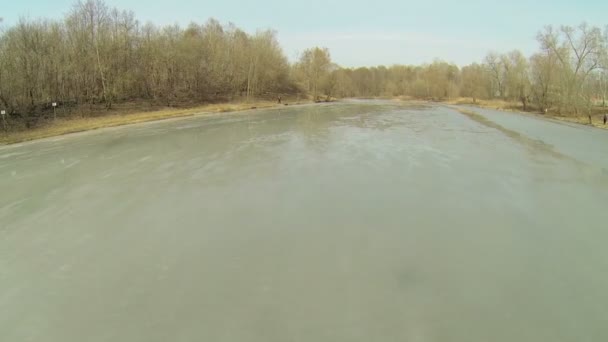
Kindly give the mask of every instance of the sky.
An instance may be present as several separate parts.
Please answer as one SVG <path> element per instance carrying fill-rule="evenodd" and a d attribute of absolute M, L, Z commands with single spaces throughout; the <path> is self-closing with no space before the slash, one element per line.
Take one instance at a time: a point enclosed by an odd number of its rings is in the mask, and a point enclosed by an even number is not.
<path fill-rule="evenodd" d="M 193 21 L 201 23 L 212 17 L 223 23 L 231 22 L 250 33 L 260 29 L 274 29 L 288 58 L 293 61 L 306 48 L 320 46 L 329 48 L 334 62 L 345 67 L 402 64 L 418 64 L 429 63 L 436 59 L 463 65 L 481 61 L 488 51 L 506 52 L 516 48 L 528 55 L 536 51 L 538 45 L 534 36 L 546 25 L 577 25 L 584 21 L 592 25 L 604 27 L 608 24 L 608 0 L 509 0 L 497 2 L 473 0 L 449 1 L 420 0 L 416 1 L 396 0 L 319 0 L 297 1 L 262 0 L 250 1 L 220 0 L 170 0 L 160 1 L 146 0 L 105 0 L 108 5 L 121 9 L 132 10 L 140 21 L 161 24 L 179 24 L 184 26 Z M 75 0 L 0 0 L 0 17 L 4 18 L 3 27 L 11 25 L 21 17 L 32 19 L 43 18 L 60 18 L 72 8 Z"/>

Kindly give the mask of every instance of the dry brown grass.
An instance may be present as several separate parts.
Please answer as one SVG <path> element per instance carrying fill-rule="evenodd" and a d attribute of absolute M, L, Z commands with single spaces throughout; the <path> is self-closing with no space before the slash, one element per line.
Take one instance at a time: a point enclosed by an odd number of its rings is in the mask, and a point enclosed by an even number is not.
<path fill-rule="evenodd" d="M 104 116 L 89 118 L 79 118 L 60 120 L 35 129 L 24 131 L 4 133 L 0 133 L 0 144 L 9 144 L 39 139 L 62 135 L 72 133 L 98 129 L 139 123 L 144 122 L 199 115 L 208 115 L 216 113 L 223 113 L 239 111 L 255 108 L 269 108 L 278 106 L 275 102 L 267 101 L 257 101 L 250 103 L 234 103 L 212 104 L 183 109 L 167 109 L 155 111 L 138 112 L 123 114 L 115 114 Z"/>
<path fill-rule="evenodd" d="M 603 125 L 603 115 L 592 115 L 592 124 L 589 123 L 589 118 L 580 116 L 576 117 L 558 116 L 552 116 L 551 118 L 561 121 L 574 123 L 578 124 L 589 125 L 599 128 L 608 129 L 608 125 Z"/>
<path fill-rule="evenodd" d="M 501 100 L 500 99 L 484 100 L 476 99 L 474 102 L 472 98 L 461 97 L 459 98 L 451 99 L 444 102 L 449 104 L 460 105 L 473 105 L 478 106 L 484 108 L 505 110 L 514 111 L 523 111 L 523 106 L 518 102 L 513 102 Z"/>
<path fill-rule="evenodd" d="M 507 136 L 513 139 L 518 141 L 527 147 L 534 150 L 538 150 L 552 155 L 559 158 L 567 158 L 566 156 L 560 153 L 555 150 L 549 145 L 539 140 L 532 139 L 520 133 L 506 128 L 500 125 L 473 111 L 468 110 L 460 108 L 456 108 L 460 113 L 488 127 L 493 128 L 501 132 Z"/>
<path fill-rule="evenodd" d="M 555 113 L 550 111 L 544 115 L 539 113 L 529 112 L 525 112 L 523 113 L 538 115 L 538 116 L 573 123 L 593 126 L 599 128 L 608 129 L 608 125 L 603 125 L 603 108 L 597 107 L 592 116 L 592 122 L 590 125 L 588 116 L 584 115 L 575 115 L 573 114 L 567 115 Z M 474 104 L 472 98 L 457 98 L 445 102 L 449 104 L 458 105 L 474 105 L 482 108 L 495 109 L 506 111 L 523 112 L 523 107 L 521 103 L 505 101 L 503 100 L 477 100 Z M 608 108 L 604 110 L 608 113 Z"/>

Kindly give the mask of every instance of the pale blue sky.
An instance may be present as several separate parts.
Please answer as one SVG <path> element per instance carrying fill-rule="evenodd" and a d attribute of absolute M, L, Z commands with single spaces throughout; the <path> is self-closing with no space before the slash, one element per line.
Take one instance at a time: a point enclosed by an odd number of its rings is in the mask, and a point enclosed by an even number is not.
<path fill-rule="evenodd" d="M 295 2 L 274 0 L 243 1 L 229 0 L 176 0 L 164 1 L 106 0 L 108 4 L 123 9 L 133 10 L 141 22 L 149 21 L 159 24 L 179 23 L 186 26 L 190 21 L 204 22 L 211 16 L 225 23 L 231 22 L 252 33 L 258 28 L 271 28 L 277 30 L 279 39 L 289 58 L 293 60 L 304 48 L 317 45 L 329 47 L 334 61 L 343 66 L 406 64 L 420 64 L 438 58 L 462 65 L 481 60 L 488 50 L 503 51 L 518 48 L 528 55 L 538 47 L 534 36 L 545 25 L 576 25 L 583 21 L 602 27 L 608 24 L 608 0 L 511 0 L 496 2 L 474 0 L 454 2 L 450 1 L 347 0 L 309 0 Z M 71 8 L 73 0 L 1 0 L 0 17 L 4 17 L 6 26 L 16 21 L 19 16 L 33 18 L 44 17 L 59 18 Z"/>

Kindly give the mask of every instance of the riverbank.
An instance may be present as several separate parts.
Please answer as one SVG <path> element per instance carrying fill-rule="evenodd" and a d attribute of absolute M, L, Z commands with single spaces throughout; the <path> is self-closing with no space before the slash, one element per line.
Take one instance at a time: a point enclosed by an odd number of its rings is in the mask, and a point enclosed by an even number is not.
<path fill-rule="evenodd" d="M 442 102 L 453 105 L 465 105 L 476 106 L 482 108 L 514 112 L 530 115 L 567 122 L 590 126 L 608 130 L 608 125 L 603 125 L 603 113 L 608 113 L 608 108 L 596 108 L 596 110 L 591 117 L 592 121 L 590 124 L 588 116 L 562 115 L 549 111 L 547 114 L 542 114 L 530 111 L 524 111 L 521 103 L 512 102 L 501 100 L 476 100 L 475 102 L 470 98 L 459 98 L 448 100 Z"/>
<path fill-rule="evenodd" d="M 246 110 L 277 107 L 282 106 L 273 101 L 256 101 L 248 102 L 210 104 L 188 108 L 170 108 L 152 111 L 147 111 L 119 113 L 115 113 L 103 116 L 84 118 L 73 118 L 61 119 L 30 130 L 17 131 L 13 132 L 0 132 L 0 145 L 6 145 L 80 132 L 139 123 L 200 115 L 222 113 L 237 112 Z M 300 104 L 300 102 L 289 102 L 291 105 Z"/>

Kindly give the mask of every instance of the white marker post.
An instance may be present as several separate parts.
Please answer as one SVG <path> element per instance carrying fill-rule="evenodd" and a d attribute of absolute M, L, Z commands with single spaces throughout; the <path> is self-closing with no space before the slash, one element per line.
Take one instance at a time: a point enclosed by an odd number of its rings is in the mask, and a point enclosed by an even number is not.
<path fill-rule="evenodd" d="M 4 110 L 0 110 L 0 115 L 2 116 L 3 126 L 4 130 L 7 131 L 6 119 L 5 115 L 6 117 L 6 111 Z"/>
<path fill-rule="evenodd" d="M 56 122 L 56 110 L 57 104 L 58 103 L 54 102 L 52 104 L 53 107 L 54 119 Z"/>

